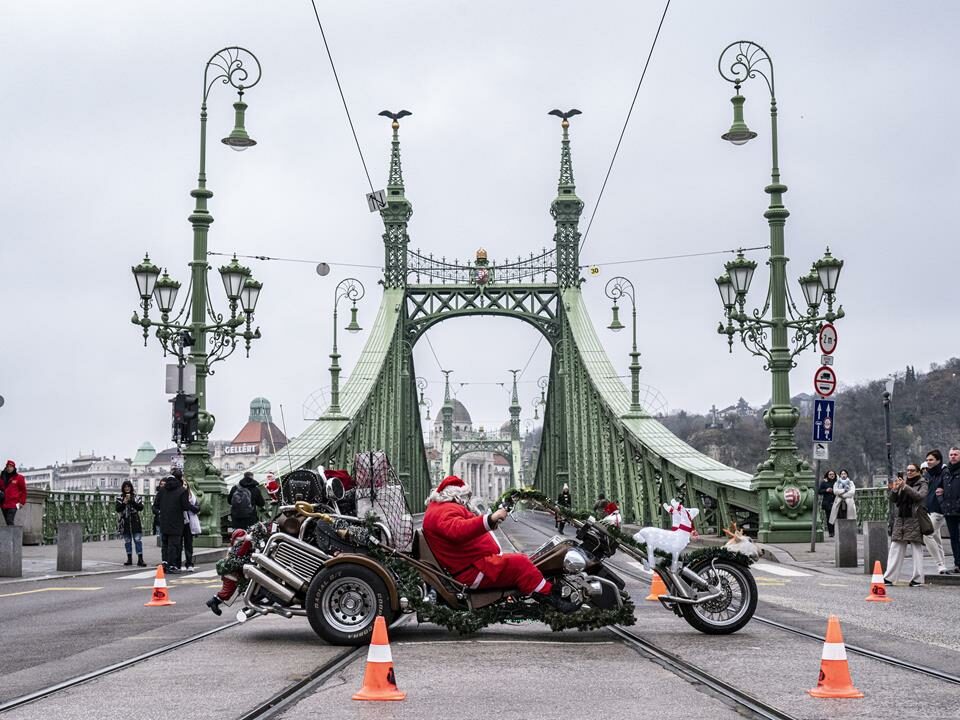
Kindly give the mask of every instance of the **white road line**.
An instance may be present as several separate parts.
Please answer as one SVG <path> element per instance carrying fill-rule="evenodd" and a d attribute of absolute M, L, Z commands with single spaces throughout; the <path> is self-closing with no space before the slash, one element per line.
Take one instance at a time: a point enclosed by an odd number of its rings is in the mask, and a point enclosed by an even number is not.
<path fill-rule="evenodd" d="M 129 575 L 122 576 L 117 579 L 121 580 L 140 580 L 154 577 L 156 573 L 156 568 L 150 570 L 137 573 Z"/>
<path fill-rule="evenodd" d="M 750 568 L 763 572 L 786 577 L 808 577 L 812 574 L 798 571 L 774 563 L 760 562 L 756 562 Z"/>
<path fill-rule="evenodd" d="M 217 573 L 215 569 L 210 570 L 200 571 L 199 572 L 183 573 L 188 578 L 209 578 L 216 577 Z"/>

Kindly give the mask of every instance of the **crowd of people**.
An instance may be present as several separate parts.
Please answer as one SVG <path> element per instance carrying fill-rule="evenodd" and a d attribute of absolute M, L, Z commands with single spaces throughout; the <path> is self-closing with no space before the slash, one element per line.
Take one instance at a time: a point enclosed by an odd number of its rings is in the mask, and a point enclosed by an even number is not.
<path fill-rule="evenodd" d="M 201 533 L 199 499 L 196 491 L 185 479 L 181 468 L 175 466 L 159 485 L 152 507 L 154 517 L 153 528 L 160 537 L 162 563 L 166 573 L 176 574 L 195 571 L 193 539 Z M 120 493 L 115 500 L 118 535 L 123 539 L 126 555 L 125 565 L 133 565 L 133 551 L 137 556 L 137 566 L 146 567 L 143 552 L 143 523 L 141 516 L 145 506 L 142 496 L 136 494 L 132 481 L 127 480 L 122 483 Z M 230 509 L 230 525 L 233 530 L 245 530 L 257 521 L 259 510 L 265 507 L 266 501 L 258 483 L 251 472 L 246 472 L 240 482 L 231 489 L 227 499 Z M 4 497 L 3 504 L 5 518 L 7 517 L 6 502 Z M 7 523 L 12 525 L 13 517 L 11 513 Z M 14 464 L 10 461 L 4 473 Z M 4 474 L 1 485 L 7 480 Z"/>
<path fill-rule="evenodd" d="M 946 463 L 939 448 L 930 450 L 922 463 L 911 462 L 888 484 L 887 493 L 889 502 L 887 531 L 890 538 L 890 547 L 884 577 L 886 584 L 893 584 L 898 577 L 909 546 L 912 558 L 911 587 L 923 586 L 925 579 L 923 564 L 925 550 L 931 555 L 940 574 L 960 574 L 960 446 L 950 447 Z M 835 536 L 835 524 L 838 519 L 856 519 L 855 485 L 846 470 L 835 471 L 830 468 L 819 483 L 818 493 L 830 537 Z M 942 535 L 944 525 L 948 530 L 952 555 L 952 568 L 948 566 Z"/>

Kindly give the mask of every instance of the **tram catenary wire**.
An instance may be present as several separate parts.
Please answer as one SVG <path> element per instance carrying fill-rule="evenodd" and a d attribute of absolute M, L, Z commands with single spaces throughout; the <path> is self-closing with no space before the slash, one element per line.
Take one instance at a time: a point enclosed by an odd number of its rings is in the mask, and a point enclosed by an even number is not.
<path fill-rule="evenodd" d="M 707 688 L 711 694 L 731 702 L 740 710 L 747 710 L 752 716 L 769 720 L 796 720 L 795 716 L 789 714 L 720 679 L 707 671 L 654 644 L 622 626 L 616 625 L 604 629 L 613 634 L 625 645 L 641 654 L 672 673 L 696 686 Z M 522 552 L 504 529 L 505 525 L 501 524 L 500 529 L 504 538 L 515 551 Z M 539 528 L 521 520 L 522 524 L 545 535 L 551 536 Z"/>
<path fill-rule="evenodd" d="M 946 672 L 897 658 L 875 651 L 845 642 L 845 647 L 848 652 L 879 661 L 889 665 L 921 674 L 952 684 L 960 685 L 960 677 Z M 825 642 L 825 636 L 754 614 L 752 620 L 759 623 L 821 643 Z M 640 581 L 649 582 L 649 578 L 618 563 L 611 561 L 607 563 L 615 568 L 619 573 Z M 538 527 L 520 519 L 521 523 L 533 530 L 549 537 L 549 533 Z"/>

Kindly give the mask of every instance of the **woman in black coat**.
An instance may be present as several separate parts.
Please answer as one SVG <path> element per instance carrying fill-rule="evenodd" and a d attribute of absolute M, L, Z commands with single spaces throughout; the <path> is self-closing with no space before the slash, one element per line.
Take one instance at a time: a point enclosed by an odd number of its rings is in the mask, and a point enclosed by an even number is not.
<path fill-rule="evenodd" d="M 142 534 L 142 526 L 140 514 L 144 507 L 143 499 L 134 493 L 134 488 L 131 480 L 125 480 L 121 486 L 121 494 L 115 499 L 115 508 L 118 515 L 117 532 L 123 538 L 126 552 L 126 561 L 123 565 L 132 566 L 132 545 L 135 544 L 138 557 L 138 566 L 143 567 L 147 566 L 143 557 Z"/>
<path fill-rule="evenodd" d="M 837 477 L 836 472 L 832 469 L 825 472 L 822 480 L 819 485 L 818 490 L 821 500 L 821 504 L 830 537 L 834 537 L 835 532 L 835 528 L 834 524 L 829 522 L 831 511 L 835 498 L 833 492 L 833 487 Z"/>
<path fill-rule="evenodd" d="M 168 573 L 176 574 L 180 572 L 180 561 L 184 520 L 184 512 L 189 509 L 188 494 L 181 479 L 182 473 L 176 469 L 173 474 L 167 477 L 158 491 L 155 502 L 159 517 L 159 526 L 162 537 L 163 561 Z"/>

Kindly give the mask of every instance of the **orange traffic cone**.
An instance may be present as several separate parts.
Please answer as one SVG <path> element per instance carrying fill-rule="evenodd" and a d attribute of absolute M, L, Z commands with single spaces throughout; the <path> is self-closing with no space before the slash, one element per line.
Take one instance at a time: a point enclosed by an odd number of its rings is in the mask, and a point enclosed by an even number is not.
<path fill-rule="evenodd" d="M 862 698 L 865 694 L 853 687 L 847 661 L 845 647 L 838 617 L 834 615 L 829 615 L 827 631 L 821 657 L 821 666 L 817 686 L 807 691 L 812 697 L 827 698 Z"/>
<path fill-rule="evenodd" d="M 405 699 L 406 693 L 399 691 L 396 684 L 391 652 L 388 639 L 386 623 L 383 616 L 377 615 L 369 648 L 364 678 L 360 691 L 351 697 L 355 700 L 389 701 Z"/>
<path fill-rule="evenodd" d="M 875 560 L 871 581 L 870 594 L 865 600 L 872 602 L 891 602 L 892 598 L 888 597 L 886 593 L 882 568 L 879 560 Z"/>
<path fill-rule="evenodd" d="M 176 605 L 177 604 L 169 599 L 165 577 L 162 564 L 158 565 L 155 577 L 152 597 L 150 601 L 144 605 L 148 607 Z"/>
<path fill-rule="evenodd" d="M 668 593 L 667 589 L 659 573 L 655 572 L 653 573 L 650 594 L 644 599 L 648 601 L 657 601 L 660 596 L 669 594 Z"/>

